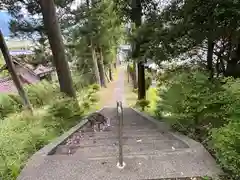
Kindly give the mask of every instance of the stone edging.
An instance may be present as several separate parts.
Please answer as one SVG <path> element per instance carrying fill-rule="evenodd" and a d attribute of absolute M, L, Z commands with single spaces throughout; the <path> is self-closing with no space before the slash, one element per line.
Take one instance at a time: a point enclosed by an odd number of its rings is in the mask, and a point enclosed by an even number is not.
<path fill-rule="evenodd" d="M 33 155 L 32 157 L 37 156 L 35 155 L 40 156 L 38 155 L 45 156 L 50 155 L 54 152 L 58 145 L 59 145 L 75 132 L 82 127 L 88 122 L 88 119 L 85 118 L 88 116 L 84 116 L 86 117 L 81 118 L 79 123 L 64 133 L 60 136 L 52 140 L 51 143 L 50 143 L 46 145 L 41 149 L 34 154 Z M 100 108 L 102 109 L 98 110 L 99 112 L 103 110 L 105 108 Z"/>
<path fill-rule="evenodd" d="M 169 125 L 168 125 L 164 122 L 162 122 L 153 118 L 148 115 L 133 108 L 131 108 L 132 110 L 141 116 L 157 125 L 159 129 L 163 131 L 167 131 L 177 139 L 178 139 L 183 142 L 189 146 L 189 148 L 198 148 L 205 149 L 202 144 L 191 139 L 186 136 L 181 134 L 178 132 L 171 132 L 170 129 L 171 129 Z"/>

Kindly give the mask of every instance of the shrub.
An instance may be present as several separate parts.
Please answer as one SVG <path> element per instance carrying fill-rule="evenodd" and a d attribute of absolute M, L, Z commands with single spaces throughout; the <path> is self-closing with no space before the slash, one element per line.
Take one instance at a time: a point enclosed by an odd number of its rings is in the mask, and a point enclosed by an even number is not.
<path fill-rule="evenodd" d="M 161 99 L 158 103 L 157 108 L 157 114 L 161 116 L 161 115 L 168 114 L 168 120 L 176 129 L 194 137 L 198 137 L 201 141 L 205 139 L 207 135 L 208 130 L 213 127 L 219 127 L 226 123 L 227 123 L 227 118 L 232 112 L 231 106 L 235 102 L 234 97 L 225 90 L 221 85 L 220 81 L 209 81 L 207 76 L 204 72 L 198 71 L 192 72 L 182 72 L 171 78 L 170 83 L 164 87 L 165 89 L 159 89 L 159 95 Z"/>
<path fill-rule="evenodd" d="M 14 96 L 10 96 L 6 94 L 0 94 L 0 118 L 6 117 L 8 114 L 16 112 L 20 110 L 21 108 L 21 104 L 11 97 L 15 97 Z"/>
<path fill-rule="evenodd" d="M 91 86 L 92 88 L 95 92 L 100 90 L 100 86 L 98 84 L 94 84 Z"/>
<path fill-rule="evenodd" d="M 156 106 L 158 99 L 157 93 L 157 89 L 155 88 L 151 88 L 153 87 L 149 88 L 147 92 L 146 93 L 147 101 L 148 99 L 150 103 L 149 105 L 149 109 L 148 107 L 147 111 L 151 116 L 155 116 Z"/>
<path fill-rule="evenodd" d="M 13 114 L 6 118 L 2 122 L 0 128 L 0 179 L 5 179 L 7 180 L 16 179 L 21 170 L 29 157 L 53 139 L 74 125 L 79 122 L 83 114 L 83 108 L 79 108 L 77 102 L 69 98 L 66 98 L 55 101 L 48 109 L 35 109 L 33 114 L 24 111 L 19 113 Z"/>
<path fill-rule="evenodd" d="M 239 179 L 240 177 L 240 122 L 238 117 L 237 120 L 233 120 L 227 125 L 223 127 L 218 129 L 214 129 L 212 133 L 212 146 L 218 161 L 225 170 L 235 179 Z"/>
<path fill-rule="evenodd" d="M 23 101 L 21 97 L 17 94 L 8 94 L 9 97 L 15 101 L 18 105 L 20 109 L 21 109 L 23 105 Z"/>
<path fill-rule="evenodd" d="M 89 98 L 89 99 L 91 103 L 96 103 L 99 99 L 97 95 L 95 94 L 93 95 Z"/>
<path fill-rule="evenodd" d="M 28 158 L 32 154 L 38 149 L 48 142 L 51 138 L 51 132 L 43 126 L 42 121 L 44 121 L 43 114 L 36 112 L 33 116 L 27 112 L 21 112 L 21 113 L 10 116 L 1 123 L 0 130 L 0 170 L 1 168 L 0 175 L 0 179 L 16 179 L 21 169 Z"/>
<path fill-rule="evenodd" d="M 84 108 L 85 109 L 89 109 L 90 107 L 90 103 L 86 101 L 82 103 L 82 105 Z"/>
<path fill-rule="evenodd" d="M 144 111 L 146 107 L 148 107 L 150 103 L 150 101 L 149 100 L 141 99 L 142 100 L 138 100 L 136 104 L 137 106 L 141 107 L 142 111 Z"/>
<path fill-rule="evenodd" d="M 71 119 L 77 117 L 81 117 L 82 113 L 83 115 L 84 110 L 80 108 L 78 102 L 75 100 L 71 98 L 63 98 L 51 104 L 48 110 L 48 113 L 57 118 L 67 119 Z"/>
<path fill-rule="evenodd" d="M 73 85 L 74 89 L 79 90 L 87 86 L 88 84 L 89 86 L 90 81 L 88 79 L 87 74 L 83 75 L 84 74 L 74 73 L 73 74 L 72 78 L 73 80 Z"/>
<path fill-rule="evenodd" d="M 95 92 L 96 91 L 90 88 L 87 92 L 87 97 L 90 98 Z"/>
<path fill-rule="evenodd" d="M 51 102 L 52 99 L 56 98 L 56 97 L 61 95 L 61 94 L 56 84 L 52 84 L 49 82 L 45 81 L 41 81 L 41 82 L 34 84 L 33 84 L 26 86 L 26 89 L 29 99 L 33 106 L 38 107 L 45 105 Z"/>
<path fill-rule="evenodd" d="M 136 88 L 134 89 L 133 90 L 134 93 L 138 93 L 138 88 Z"/>
<path fill-rule="evenodd" d="M 152 83 L 152 77 L 151 73 L 146 72 L 145 79 L 145 88 L 147 91 L 150 87 Z"/>
<path fill-rule="evenodd" d="M 161 99 L 158 102 L 156 114 L 159 116 L 165 115 L 167 120 L 178 130 L 181 131 L 195 139 L 200 140 L 215 156 L 217 160 L 224 169 L 233 179 L 240 179 L 240 122 L 239 120 L 240 116 L 240 79 L 224 78 L 221 81 L 217 79 L 213 80 L 208 80 L 208 75 L 203 72 L 198 70 L 194 71 L 176 71 L 164 80 L 164 88 L 163 88 L 163 83 L 158 93 Z"/>

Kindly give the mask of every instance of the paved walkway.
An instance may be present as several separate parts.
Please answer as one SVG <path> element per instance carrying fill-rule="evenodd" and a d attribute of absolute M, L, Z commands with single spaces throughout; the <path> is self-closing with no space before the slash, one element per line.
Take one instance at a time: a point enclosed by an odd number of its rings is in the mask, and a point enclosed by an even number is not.
<path fill-rule="evenodd" d="M 73 128 L 68 132 L 38 152 L 31 158 L 17 180 L 128 180 L 149 179 L 170 178 L 200 176 L 213 176 L 221 172 L 217 167 L 215 162 L 208 152 L 204 149 L 202 145 L 182 135 L 171 133 L 165 123 L 157 121 L 145 115 L 130 108 L 124 108 L 123 148 L 124 160 L 126 164 L 125 169 L 118 169 L 117 165 L 118 159 L 118 121 L 116 118 L 116 107 L 106 107 L 101 112 L 112 119 L 110 128 L 102 132 L 91 132 L 86 125 L 87 121 L 83 120 L 79 125 Z M 119 100 L 124 100 L 123 93 L 123 71 L 119 75 L 118 85 L 115 90 L 114 101 Z M 70 155 L 65 142 L 70 137 L 77 137 L 81 137 L 78 145 L 73 148 Z"/>

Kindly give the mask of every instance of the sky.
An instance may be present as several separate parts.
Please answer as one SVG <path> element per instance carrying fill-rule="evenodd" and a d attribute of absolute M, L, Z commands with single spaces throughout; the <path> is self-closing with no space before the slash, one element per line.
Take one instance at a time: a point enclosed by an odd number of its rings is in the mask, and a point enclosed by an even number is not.
<path fill-rule="evenodd" d="M 10 33 L 9 27 L 9 23 L 11 16 L 5 11 L 0 11 L 0 28 L 2 32 L 5 37 L 9 37 Z M 80 3 L 86 1 L 84 0 L 74 0 L 76 1 L 72 4 L 71 8 L 74 9 L 80 4 L 82 4 Z M 26 13 L 24 9 L 23 12 L 25 12 L 24 14 L 28 15 L 27 14 L 27 10 Z"/>
<path fill-rule="evenodd" d="M 0 11 L 0 28 L 4 35 L 4 36 L 8 37 L 10 33 L 9 29 L 9 25 L 8 24 L 10 20 L 10 17 L 6 11 Z M 71 8 L 74 9 L 82 3 L 86 1 L 87 0 L 74 0 L 76 1 L 72 4 Z M 169 0 L 154 0 L 159 2 L 160 8 L 164 7 L 165 6 L 171 1 Z M 27 10 L 26 13 L 23 13 L 27 15 Z M 22 11 L 25 12 L 25 10 Z"/>
<path fill-rule="evenodd" d="M 9 26 L 9 22 L 11 17 L 10 17 L 6 11 L 0 11 L 0 28 L 3 34 L 3 35 L 8 37 L 10 33 Z"/>

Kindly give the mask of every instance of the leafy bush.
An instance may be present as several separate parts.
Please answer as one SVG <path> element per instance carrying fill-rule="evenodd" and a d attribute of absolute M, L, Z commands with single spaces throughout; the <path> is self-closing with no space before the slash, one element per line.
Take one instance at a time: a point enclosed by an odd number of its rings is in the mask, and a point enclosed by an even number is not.
<path fill-rule="evenodd" d="M 224 79 L 221 81 L 217 79 L 209 81 L 208 75 L 201 71 L 197 70 L 195 71 L 175 71 L 175 75 L 172 75 L 165 79 L 165 81 L 159 89 L 159 95 L 160 99 L 157 104 L 156 114 L 159 116 L 165 116 L 165 119 L 169 121 L 175 129 L 176 129 L 203 143 L 215 156 L 217 160 L 233 179 L 239 179 L 240 177 L 240 131 L 240 80 L 230 78 Z"/>
<path fill-rule="evenodd" d="M 128 64 L 128 71 L 129 73 L 133 73 L 134 71 L 132 62 L 131 64 Z"/>
<path fill-rule="evenodd" d="M 12 98 L 15 96 L 11 96 L 6 94 L 0 94 L 0 118 L 6 117 L 8 114 L 16 112 L 20 110 L 21 108 L 21 104 L 14 99 Z"/>
<path fill-rule="evenodd" d="M 94 94 L 95 95 L 92 95 L 89 99 L 91 103 L 95 103 L 99 100 L 98 96 Z"/>
<path fill-rule="evenodd" d="M 0 155 L 1 153 L 0 160 L 0 179 L 16 179 L 21 169 L 28 158 L 32 154 L 38 149 L 48 142 L 52 137 L 52 130 L 47 129 L 43 126 L 44 116 L 42 113 L 36 112 L 33 116 L 27 112 L 20 112 L 22 113 L 12 115 L 3 121 L 0 127 Z"/>
<path fill-rule="evenodd" d="M 82 74 L 78 73 L 80 72 L 76 73 L 77 72 L 73 73 L 73 77 L 72 75 L 74 89 L 79 90 L 89 85 L 90 83 L 91 85 L 91 81 L 92 75 L 91 73 Z"/>
<path fill-rule="evenodd" d="M 83 102 L 82 105 L 84 108 L 85 109 L 89 109 L 90 107 L 90 103 L 86 101 L 87 102 Z"/>
<path fill-rule="evenodd" d="M 0 129 L 0 179 L 9 180 L 15 180 L 30 156 L 45 145 L 49 143 L 51 140 L 70 128 L 74 125 L 79 122 L 79 121 L 83 115 L 85 108 L 89 109 L 90 107 L 89 100 L 85 101 L 82 95 L 84 94 L 86 90 L 81 91 L 77 96 L 82 97 L 78 102 L 70 98 L 65 98 L 60 96 L 48 106 L 39 109 L 35 108 L 33 114 L 23 111 L 19 113 L 11 114 L 1 122 Z M 40 104 L 47 101 L 43 100 Z M 52 100 L 53 96 L 49 99 Z M 94 94 L 91 96 L 94 97 Z"/>
<path fill-rule="evenodd" d="M 51 102 L 51 101 L 55 96 L 55 98 L 61 94 L 56 84 L 45 81 L 41 81 L 41 82 L 34 84 L 33 84 L 26 86 L 26 89 L 29 99 L 33 106 L 38 107 L 45 105 Z"/>
<path fill-rule="evenodd" d="M 96 91 L 90 88 L 87 92 L 87 97 L 90 98 L 95 92 Z"/>
<path fill-rule="evenodd" d="M 146 107 L 148 107 L 150 103 L 150 101 L 149 100 L 141 99 L 142 100 L 138 100 L 136 104 L 137 106 L 141 107 L 142 111 L 144 111 Z"/>
<path fill-rule="evenodd" d="M 157 93 L 157 89 L 152 87 L 151 88 L 150 87 L 146 93 L 147 100 L 149 100 L 150 104 L 149 103 L 149 108 L 147 110 L 147 114 L 148 112 L 151 116 L 155 116 L 156 106 L 158 99 Z"/>
<path fill-rule="evenodd" d="M 91 86 L 94 91 L 96 91 L 100 90 L 100 86 L 98 84 L 94 84 Z"/>
<path fill-rule="evenodd" d="M 134 89 L 133 90 L 134 93 L 138 93 L 138 88 L 136 88 Z"/>
<path fill-rule="evenodd" d="M 235 179 L 239 179 L 240 177 L 240 123 L 239 118 L 235 120 L 234 120 L 227 125 L 223 127 L 218 129 L 214 129 L 212 133 L 212 146 L 218 161 L 225 170 Z"/>
<path fill-rule="evenodd" d="M 51 104 L 48 110 L 48 113 L 57 118 L 65 119 L 71 119 L 77 117 L 81 117 L 81 116 L 83 113 L 84 112 L 82 108 L 80 108 L 78 102 L 76 100 L 69 98 L 65 98 L 58 100 Z"/>
<path fill-rule="evenodd" d="M 17 94 L 8 94 L 9 97 L 15 101 L 18 105 L 20 109 L 21 109 L 23 105 L 23 101 L 21 97 Z"/>
<path fill-rule="evenodd" d="M 198 71 L 193 72 L 181 72 L 172 77 L 170 83 L 166 85 L 164 89 L 160 89 L 159 95 L 161 99 L 158 103 L 157 111 L 156 114 L 161 115 L 168 114 L 168 120 L 176 129 L 194 137 L 198 137 L 201 141 L 205 139 L 207 135 L 208 130 L 213 127 L 219 127 L 228 121 L 227 117 L 233 112 L 231 106 L 235 101 L 234 96 L 224 89 L 219 81 L 209 81 L 207 76 L 204 72 Z"/>
<path fill-rule="evenodd" d="M 145 79 L 145 88 L 147 91 L 150 87 L 152 83 L 152 77 L 151 73 L 146 72 Z"/>

